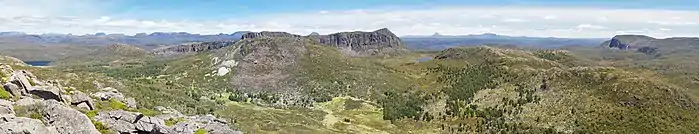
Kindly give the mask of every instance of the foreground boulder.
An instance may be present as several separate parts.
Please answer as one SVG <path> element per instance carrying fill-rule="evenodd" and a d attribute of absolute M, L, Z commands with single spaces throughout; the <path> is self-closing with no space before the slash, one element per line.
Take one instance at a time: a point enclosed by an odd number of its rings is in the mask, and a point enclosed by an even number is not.
<path fill-rule="evenodd" d="M 70 107 L 66 106 L 61 103 L 54 100 L 48 100 L 44 102 L 45 108 L 43 111 L 44 118 L 48 124 L 54 126 L 59 133 L 66 134 L 99 134 L 98 130 L 95 127 L 87 116 L 76 110 L 70 108 Z"/>
<path fill-rule="evenodd" d="M 17 85 L 13 83 L 5 83 L 3 86 L 4 90 L 8 92 L 14 96 L 17 97 L 27 93 L 23 92 L 26 91 Z"/>
<path fill-rule="evenodd" d="M 51 86 L 34 86 L 36 87 L 32 87 L 28 90 L 29 94 L 35 95 L 41 98 L 46 100 L 50 100 L 63 101 L 61 91 L 59 88 Z"/>
<path fill-rule="evenodd" d="M 0 133 L 7 134 L 58 134 L 58 132 L 52 127 L 46 127 L 40 120 L 23 117 L 3 116 L 1 117 L 0 118 Z"/>

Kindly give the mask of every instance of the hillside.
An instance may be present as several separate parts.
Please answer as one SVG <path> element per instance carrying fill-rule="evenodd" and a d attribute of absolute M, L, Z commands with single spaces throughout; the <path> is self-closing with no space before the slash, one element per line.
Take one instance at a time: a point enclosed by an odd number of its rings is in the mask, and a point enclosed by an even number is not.
<path fill-rule="evenodd" d="M 113 44 L 98 49 L 91 52 L 87 54 L 70 56 L 59 60 L 54 61 L 50 64 L 60 66 L 81 66 L 89 68 L 96 67 L 108 67 L 125 66 L 129 66 L 138 65 L 146 60 L 153 58 L 153 54 L 150 52 L 137 47 L 131 45 L 121 44 Z"/>
<path fill-rule="evenodd" d="M 619 67 L 631 69 L 642 69 L 655 71 L 661 75 L 671 78 L 672 82 L 695 89 L 699 88 L 699 72 L 695 71 L 699 69 L 699 38 L 674 37 L 672 38 L 658 39 L 641 35 L 619 35 L 601 44 L 600 47 L 576 48 L 570 48 L 571 51 L 579 55 L 586 57 L 603 65 Z"/>
<path fill-rule="evenodd" d="M 279 32 L 263 32 L 244 35 L 243 39 L 232 45 L 171 59 L 145 59 L 130 66 L 112 66 L 86 69 L 77 65 L 40 73 L 45 74 L 56 74 L 61 71 L 89 76 L 77 81 L 85 92 L 99 92 L 101 88 L 90 87 L 90 81 L 109 81 L 107 85 L 117 88 L 125 96 L 133 97 L 140 109 L 158 109 L 164 105 L 189 116 L 209 114 L 229 120 L 244 133 L 557 133 L 698 133 L 699 114 L 696 94 L 690 92 L 692 88 L 673 82 L 672 78 L 645 70 L 619 68 L 602 65 L 574 53 L 562 50 L 527 51 L 516 48 L 500 48 L 484 46 L 451 48 L 435 53 L 426 53 L 383 51 L 391 54 L 369 53 L 360 56 L 346 53 L 343 46 L 319 41 L 318 35 L 302 36 Z M 405 49 L 399 44 L 379 44 L 365 43 L 387 38 L 371 32 L 355 32 L 349 36 L 343 36 L 343 40 L 354 40 L 345 46 L 354 47 L 353 43 L 375 45 L 358 48 Z M 115 46 L 105 50 L 117 52 L 124 57 L 143 57 L 144 52 L 122 46 Z M 45 77 L 74 80 L 62 75 L 49 75 Z M 433 60 L 419 60 L 428 56 Z M 100 57 L 110 62 L 115 59 Z"/>

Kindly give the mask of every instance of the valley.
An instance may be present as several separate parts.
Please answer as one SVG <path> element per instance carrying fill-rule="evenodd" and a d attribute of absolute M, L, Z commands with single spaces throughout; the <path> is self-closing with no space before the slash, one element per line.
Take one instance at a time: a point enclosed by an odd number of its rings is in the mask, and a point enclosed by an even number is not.
<path fill-rule="evenodd" d="M 249 32 L 236 41 L 220 41 L 184 44 L 180 46 L 149 50 L 126 44 L 114 44 L 101 47 L 85 54 L 80 53 L 51 61 L 52 67 L 34 67 L 14 58 L 3 58 L 2 65 L 8 70 L 1 75 L 4 83 L 15 84 L 21 81 L 18 72 L 27 71 L 37 76 L 28 76 L 37 83 L 58 83 L 43 85 L 59 89 L 52 93 L 71 96 L 88 94 L 85 100 L 95 106 L 89 109 L 62 99 L 48 98 L 33 94 L 17 95 L 5 86 L 8 96 L 14 118 L 25 118 L 39 122 L 53 119 L 40 107 L 24 111 L 19 100 L 33 98 L 38 104 L 59 105 L 85 115 L 85 121 L 94 125 L 85 131 L 98 131 L 104 133 L 130 133 L 147 131 L 140 128 L 123 128 L 123 122 L 109 120 L 109 116 L 143 116 L 155 121 L 148 132 L 179 133 L 194 133 L 201 130 L 210 133 L 623 133 L 697 133 L 699 120 L 697 89 L 690 79 L 698 75 L 690 73 L 694 62 L 675 62 L 670 59 L 689 59 L 691 53 L 677 53 L 678 49 L 666 50 L 663 45 L 658 45 L 660 57 L 634 51 L 609 48 L 609 42 L 596 46 L 574 46 L 570 47 L 526 49 L 509 46 L 471 46 L 451 47 L 436 51 L 411 51 L 401 39 L 386 28 L 368 32 L 343 32 L 327 35 L 302 36 L 283 32 Z M 119 98 L 103 99 L 98 94 L 107 91 L 121 94 Z M 59 124 L 43 123 L 48 130 L 66 127 Z M 216 128 L 192 123 L 198 120 L 210 121 Z M 669 62 L 677 65 L 671 70 L 664 69 L 662 65 Z M 638 43 L 626 43 L 633 47 Z M 193 127 L 181 127 L 187 123 Z"/>

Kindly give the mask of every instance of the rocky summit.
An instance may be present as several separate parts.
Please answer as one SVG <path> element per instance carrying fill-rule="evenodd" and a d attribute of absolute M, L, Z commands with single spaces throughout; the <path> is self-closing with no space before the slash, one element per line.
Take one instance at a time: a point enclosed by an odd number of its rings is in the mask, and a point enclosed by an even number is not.
<path fill-rule="evenodd" d="M 308 38 L 318 43 L 334 47 L 339 48 L 343 54 L 353 56 L 383 55 L 393 55 L 407 52 L 405 45 L 399 38 L 389 30 L 385 28 L 370 32 L 344 32 L 327 35 L 310 34 L 309 36 L 304 36 L 296 35 L 284 32 L 268 32 L 248 33 L 244 35 L 242 39 L 258 38 L 283 37 L 304 38 Z"/>

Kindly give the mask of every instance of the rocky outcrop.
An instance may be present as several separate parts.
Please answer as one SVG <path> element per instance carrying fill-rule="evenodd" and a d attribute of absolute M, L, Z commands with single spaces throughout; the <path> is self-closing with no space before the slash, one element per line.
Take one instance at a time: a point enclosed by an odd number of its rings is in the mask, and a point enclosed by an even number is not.
<path fill-rule="evenodd" d="M 173 130 L 177 133 L 187 133 L 195 131 L 199 129 L 203 129 L 207 131 L 207 133 L 212 134 L 242 134 L 242 132 L 232 130 L 228 125 L 229 124 L 226 120 L 219 119 L 212 115 L 204 115 L 202 116 L 198 116 L 190 117 L 187 121 L 176 124 L 173 128 Z"/>
<path fill-rule="evenodd" d="M 48 127 L 43 124 L 40 120 L 23 117 L 4 116 L 0 116 L 0 133 L 7 134 L 60 134 L 52 127 Z"/>
<path fill-rule="evenodd" d="M 651 42 L 657 39 L 650 37 L 642 35 L 618 35 L 607 41 L 602 44 L 603 45 L 611 48 L 615 48 L 619 49 L 624 50 L 641 46 L 647 46 L 653 43 Z"/>
<path fill-rule="evenodd" d="M 99 98 L 102 100 L 108 100 L 112 99 L 119 100 L 121 101 L 125 99 L 125 98 L 122 93 L 121 94 L 118 90 L 111 87 L 106 87 L 108 88 L 103 88 L 98 92 L 93 93 L 92 96 L 97 97 L 95 98 Z"/>
<path fill-rule="evenodd" d="M 404 43 L 394 34 L 389 30 L 384 28 L 371 32 L 345 32 L 319 36 L 312 36 L 312 38 L 322 44 L 324 44 L 339 48 L 341 49 L 343 53 L 350 55 L 367 55 L 390 54 L 406 52 L 407 50 Z"/>
<path fill-rule="evenodd" d="M 195 53 L 213 50 L 219 49 L 228 46 L 232 45 L 236 42 L 232 41 L 218 41 L 214 42 L 210 42 L 190 43 L 174 46 L 171 46 L 163 48 L 160 48 L 153 50 L 153 53 L 161 55 L 183 54 Z"/>
<path fill-rule="evenodd" d="M 117 110 L 115 111 L 104 111 L 99 113 L 95 118 L 96 121 L 104 123 L 109 129 L 117 132 L 118 133 L 137 133 L 141 132 L 150 133 L 171 133 L 169 128 L 166 127 L 163 120 L 159 118 L 151 117 L 146 116 L 140 113 Z"/>
<path fill-rule="evenodd" d="M 108 88 L 102 88 L 100 92 L 96 92 L 92 94 L 91 95 L 104 101 L 107 101 L 112 99 L 123 103 L 127 105 L 130 108 L 137 108 L 135 99 L 130 97 L 126 97 L 116 89 L 115 89 L 111 87 L 106 87 Z"/>

